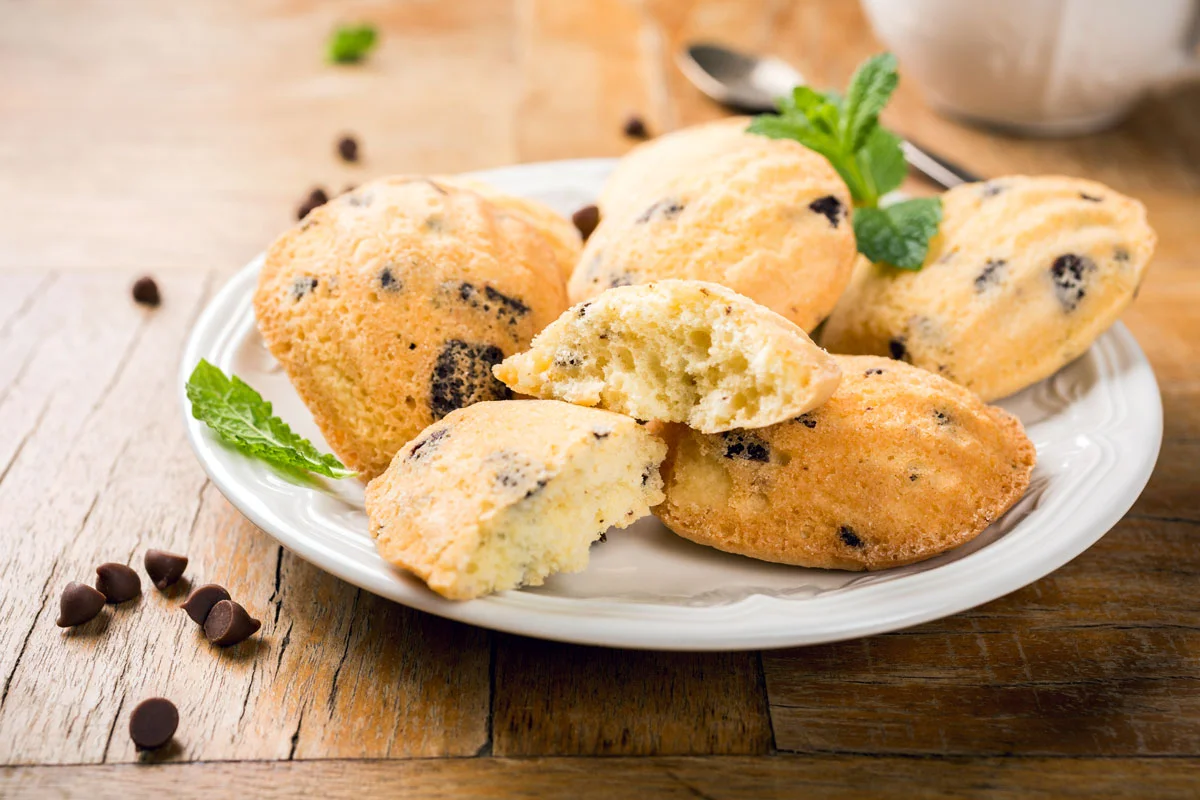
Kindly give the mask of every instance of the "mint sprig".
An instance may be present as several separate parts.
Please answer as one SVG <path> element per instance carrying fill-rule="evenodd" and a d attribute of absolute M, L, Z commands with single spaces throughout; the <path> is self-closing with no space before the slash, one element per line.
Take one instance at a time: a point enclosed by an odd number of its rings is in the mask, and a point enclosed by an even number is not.
<path fill-rule="evenodd" d="M 792 139 L 823 155 L 845 181 L 856 207 L 853 222 L 859 252 L 871 259 L 906 269 L 920 269 L 927 253 L 929 240 L 936 234 L 941 215 L 939 198 L 925 198 L 879 209 L 880 198 L 901 185 L 907 169 L 899 137 L 879 125 L 878 118 L 898 84 L 895 57 L 887 53 L 871 57 L 856 69 L 844 97 L 832 92 L 819 92 L 807 86 L 796 87 L 791 96 L 779 100 L 779 115 L 758 115 L 747 130 L 767 137 Z"/>
<path fill-rule="evenodd" d="M 376 43 L 378 37 L 375 27 L 364 24 L 339 26 L 332 35 L 328 44 L 328 57 L 331 62 L 340 64 L 355 63 L 363 60 Z"/>
<path fill-rule="evenodd" d="M 221 370 L 202 358 L 188 379 L 186 389 L 193 417 L 204 422 L 223 440 L 247 455 L 259 458 L 286 469 L 297 469 L 337 479 L 353 476 L 355 472 L 346 468 L 335 456 L 321 453 L 312 443 L 292 431 L 286 423 L 272 413 L 272 406 L 256 391 L 237 376 L 227 377 Z"/>

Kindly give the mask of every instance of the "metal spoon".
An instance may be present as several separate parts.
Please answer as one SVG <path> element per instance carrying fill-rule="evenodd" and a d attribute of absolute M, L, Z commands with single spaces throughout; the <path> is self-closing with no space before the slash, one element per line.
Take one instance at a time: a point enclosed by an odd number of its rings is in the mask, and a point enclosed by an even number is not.
<path fill-rule="evenodd" d="M 763 113 L 776 111 L 776 98 L 790 94 L 793 88 L 805 82 L 803 76 L 792 66 L 774 57 L 755 57 L 713 44 L 693 44 L 678 54 L 677 62 L 684 75 L 704 93 L 716 101 L 740 111 L 751 113 Z M 981 181 L 980 177 L 924 150 L 907 140 L 902 142 L 902 149 L 909 165 L 942 188 L 949 189 L 962 183 Z"/>

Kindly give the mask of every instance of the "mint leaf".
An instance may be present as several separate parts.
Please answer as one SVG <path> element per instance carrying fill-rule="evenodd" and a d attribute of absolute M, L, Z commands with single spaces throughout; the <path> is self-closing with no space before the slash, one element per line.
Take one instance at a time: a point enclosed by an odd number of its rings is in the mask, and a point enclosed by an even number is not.
<path fill-rule="evenodd" d="M 860 149 L 877 125 L 879 115 L 890 98 L 898 83 L 895 57 L 887 52 L 872 57 L 860 65 L 852 77 L 842 106 L 841 137 L 844 148 L 852 152 Z"/>
<path fill-rule="evenodd" d="M 878 205 L 879 198 L 900 186 L 907 173 L 907 165 L 900 145 L 901 141 L 899 137 L 877 125 L 868 136 L 863 147 L 856 152 L 856 160 L 859 173 L 862 177 L 864 187 L 860 199 L 856 197 L 862 206 L 873 207 Z"/>
<path fill-rule="evenodd" d="M 249 456 L 257 457 L 285 468 L 300 469 L 338 479 L 356 474 L 344 466 L 335 456 L 321 453 L 307 440 L 292 431 L 286 423 L 272 414 L 272 406 L 255 390 L 236 376 L 229 378 L 220 370 L 202 358 L 185 384 L 193 417 L 204 422 L 223 440 Z"/>
<path fill-rule="evenodd" d="M 334 63 L 355 63 L 363 60 L 376 43 L 377 39 L 377 32 L 373 26 L 362 24 L 340 26 L 333 33 L 328 44 L 328 59 Z"/>
<path fill-rule="evenodd" d="M 942 216 L 941 198 L 919 198 L 901 202 L 882 208 L 864 208 L 856 210 L 853 216 L 853 225 L 859 252 L 875 263 L 886 263 L 903 269 L 920 270 L 927 254 L 929 241 L 937 233 Z"/>

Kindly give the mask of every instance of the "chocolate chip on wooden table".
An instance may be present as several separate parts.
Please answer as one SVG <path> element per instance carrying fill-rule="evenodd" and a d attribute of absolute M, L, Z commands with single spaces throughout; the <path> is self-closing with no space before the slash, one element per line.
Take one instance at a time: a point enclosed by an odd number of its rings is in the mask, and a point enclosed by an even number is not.
<path fill-rule="evenodd" d="M 194 589 L 181 607 L 195 623 L 203 625 L 206 621 L 211 611 L 216 604 L 224 600 L 230 600 L 230 595 L 225 588 L 216 584 L 207 584 Z"/>
<path fill-rule="evenodd" d="M 129 734 L 138 750 L 156 749 L 166 744 L 174 735 L 178 727 L 179 717 L 178 710 L 170 700 L 160 697 L 154 697 L 145 700 L 138 704 L 131 713 L 129 723 Z"/>
<path fill-rule="evenodd" d="M 156 307 L 160 305 L 161 299 L 159 288 L 155 280 L 149 276 L 143 276 L 134 283 L 132 289 L 132 297 L 137 303 L 151 307 Z"/>
<path fill-rule="evenodd" d="M 213 606 L 204 624 L 205 635 L 213 644 L 223 647 L 240 643 L 258 631 L 262 622 L 251 617 L 243 607 L 231 600 L 225 599 Z"/>
<path fill-rule="evenodd" d="M 155 549 L 149 549 L 144 556 L 144 564 L 146 571 L 152 582 L 159 590 L 164 590 L 178 581 L 189 563 L 187 557 Z"/>
<path fill-rule="evenodd" d="M 60 613 L 56 623 L 60 627 L 72 627 L 88 622 L 99 614 L 105 603 L 105 596 L 99 591 L 90 586 L 71 581 L 64 589 L 60 598 Z"/>
<path fill-rule="evenodd" d="M 340 157 L 347 162 L 357 162 L 359 154 L 358 151 L 359 148 L 357 140 L 351 135 L 344 135 L 337 141 L 337 150 Z"/>
<path fill-rule="evenodd" d="M 581 235 L 583 240 L 587 241 L 598 225 L 600 220 L 600 213 L 597 205 L 589 205 L 581 208 L 572 214 L 572 222 L 578 230 Z"/>
<path fill-rule="evenodd" d="M 312 211 L 328 202 L 328 196 L 325 190 L 320 187 L 314 187 L 299 207 L 297 211 L 297 219 L 302 220 Z"/>
<path fill-rule="evenodd" d="M 644 120 L 639 115 L 632 115 L 628 117 L 623 126 L 623 132 L 627 137 L 643 139 L 648 138 L 649 134 Z"/>
<path fill-rule="evenodd" d="M 100 565 L 97 569 L 96 589 L 104 595 L 108 603 L 117 604 L 133 599 L 141 594 L 141 581 L 136 571 L 126 565 L 112 562 Z"/>

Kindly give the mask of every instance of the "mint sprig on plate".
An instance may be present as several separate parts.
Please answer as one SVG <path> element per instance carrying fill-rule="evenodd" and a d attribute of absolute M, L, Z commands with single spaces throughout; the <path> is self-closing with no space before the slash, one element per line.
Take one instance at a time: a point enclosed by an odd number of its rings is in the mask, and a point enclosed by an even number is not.
<path fill-rule="evenodd" d="M 351 477 L 357 473 L 348 469 L 332 454 L 323 454 L 310 442 L 292 431 L 286 423 L 272 413 L 272 406 L 255 390 L 236 376 L 228 377 L 221 370 L 202 358 L 188 380 L 186 388 L 193 417 L 204 422 L 224 441 L 247 455 L 259 458 L 286 469 L 298 469 L 336 479 Z"/>
<path fill-rule="evenodd" d="M 940 198 L 918 198 L 879 207 L 881 197 L 900 186 L 907 171 L 899 137 L 879 125 L 878 118 L 898 83 L 895 57 L 886 53 L 871 57 L 856 69 L 844 97 L 832 92 L 822 93 L 805 86 L 795 88 L 791 97 L 781 98 L 778 115 L 760 115 L 753 120 L 748 131 L 770 137 L 793 139 L 826 157 L 848 186 L 856 208 L 852 219 L 859 252 L 874 262 L 881 262 L 905 269 L 920 270 L 941 220 Z"/>

